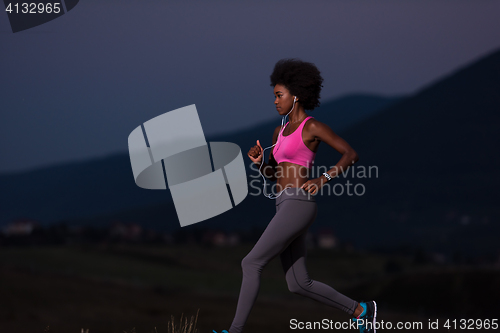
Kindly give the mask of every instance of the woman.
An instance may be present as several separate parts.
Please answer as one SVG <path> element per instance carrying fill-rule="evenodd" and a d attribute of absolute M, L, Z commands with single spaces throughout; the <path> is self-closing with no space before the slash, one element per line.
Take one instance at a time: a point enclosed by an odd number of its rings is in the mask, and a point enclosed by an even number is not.
<path fill-rule="evenodd" d="M 363 319 L 358 322 L 361 332 L 375 332 L 374 326 L 376 315 L 376 305 L 373 301 L 359 303 L 345 296 L 327 285 L 309 278 L 305 263 L 306 249 L 305 242 L 307 230 L 314 221 L 317 214 L 317 207 L 314 196 L 330 180 L 338 176 L 340 170 L 346 170 L 349 166 L 358 161 L 358 155 L 350 145 L 331 130 L 329 126 L 316 120 L 305 112 L 319 106 L 320 93 L 323 80 L 319 71 L 314 64 L 294 59 L 283 59 L 277 63 L 271 76 L 271 84 L 274 88 L 276 111 L 281 115 L 289 115 L 289 121 L 283 129 L 279 125 L 275 130 L 273 136 L 273 148 L 269 157 L 269 164 L 263 162 L 263 150 L 258 139 L 256 145 L 249 150 L 248 155 L 252 162 L 259 165 L 265 177 L 273 181 L 277 181 L 276 214 L 271 221 L 254 247 L 242 261 L 243 277 L 237 308 L 229 333 L 241 333 L 258 293 L 260 282 L 261 271 L 270 260 L 280 255 L 288 286 L 290 291 L 313 299 L 346 312 L 356 320 Z M 336 166 L 317 178 L 309 180 L 310 169 L 320 142 L 324 142 L 343 155 Z M 372 324 L 361 325 L 367 322 Z"/>

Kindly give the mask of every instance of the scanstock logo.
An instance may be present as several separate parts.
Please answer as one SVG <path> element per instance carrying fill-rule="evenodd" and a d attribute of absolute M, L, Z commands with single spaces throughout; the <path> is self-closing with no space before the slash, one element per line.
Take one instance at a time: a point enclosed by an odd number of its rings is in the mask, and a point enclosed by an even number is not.
<path fill-rule="evenodd" d="M 147 121 L 133 130 L 128 137 L 128 146 L 132 170 L 135 182 L 140 188 L 149 189 L 164 190 L 169 187 L 181 227 L 200 222 L 226 212 L 240 203 L 245 199 L 248 193 L 248 183 L 242 154 L 238 145 L 228 142 L 211 142 L 207 144 L 197 111 L 196 106 L 192 104 L 160 115 Z"/>
<path fill-rule="evenodd" d="M 61 16 L 68 12 L 78 4 L 79 0 L 62 0 L 46 1 L 32 0 L 18 1 L 4 0 L 5 8 L 13 33 L 29 29 L 48 22 Z"/>

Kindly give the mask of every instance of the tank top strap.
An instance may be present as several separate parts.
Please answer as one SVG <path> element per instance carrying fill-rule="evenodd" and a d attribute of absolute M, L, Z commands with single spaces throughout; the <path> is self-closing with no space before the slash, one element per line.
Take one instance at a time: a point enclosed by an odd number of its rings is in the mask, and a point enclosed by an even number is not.
<path fill-rule="evenodd" d="M 309 116 L 305 118 L 301 123 L 297 129 L 298 132 L 299 130 L 299 133 L 302 133 L 302 129 L 305 125 L 305 123 L 311 118 L 315 118 L 311 116 Z"/>
<path fill-rule="evenodd" d="M 279 133 L 278 137 L 283 135 L 283 133 L 285 129 L 289 123 L 289 120 L 281 129 Z"/>
<path fill-rule="evenodd" d="M 302 133 L 302 129 L 308 119 L 309 120 L 310 118 L 314 118 L 313 116 L 309 116 L 305 118 L 304 119 L 296 130 L 291 134 L 289 135 L 292 135 L 297 132 Z M 279 137 L 281 133 L 282 137 L 284 135 L 282 134 L 287 126 L 288 126 L 289 122 L 289 120 L 283 127 L 280 131 L 278 137 Z"/>
<path fill-rule="evenodd" d="M 281 134 L 285 129 L 289 123 L 289 120 L 283 127 L 280 131 Z"/>

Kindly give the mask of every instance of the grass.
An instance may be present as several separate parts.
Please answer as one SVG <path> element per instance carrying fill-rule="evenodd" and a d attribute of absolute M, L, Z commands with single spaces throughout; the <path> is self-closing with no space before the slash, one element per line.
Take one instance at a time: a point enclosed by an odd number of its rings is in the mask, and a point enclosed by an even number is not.
<path fill-rule="evenodd" d="M 198 333 L 196 326 L 199 312 L 199 308 L 195 317 L 191 315 L 189 322 L 186 316 L 183 322 L 183 312 L 181 315 L 179 322 L 179 324 L 175 324 L 175 317 L 171 314 L 171 319 L 167 325 L 167 333 Z M 136 333 L 135 328 L 134 328 L 129 332 L 124 331 L 124 333 Z M 155 333 L 158 333 L 156 326 L 154 329 Z M 84 333 L 89 333 L 88 330 Z"/>
<path fill-rule="evenodd" d="M 234 316 L 241 282 L 241 259 L 251 250 L 251 245 L 243 245 L 232 248 L 219 248 L 115 245 L 111 246 L 17 248 L 0 248 L 0 324 L 2 331 L 19 333 L 44 332 L 80 332 L 83 327 L 89 328 L 87 333 L 121 333 L 126 332 L 179 333 L 211 332 L 219 327 L 227 327 Z M 366 253 L 313 250 L 308 252 L 307 263 L 311 278 L 326 283 L 352 298 L 378 296 L 387 319 L 413 319 L 425 316 L 425 320 L 435 312 L 441 301 L 453 295 L 458 297 L 456 301 L 461 303 L 463 296 L 469 297 L 472 305 L 487 304 L 482 310 L 496 306 L 475 295 L 486 292 L 498 295 L 499 272 L 461 271 L 454 267 L 415 265 L 411 258 L 395 255 L 382 255 Z M 290 318 L 309 321 L 327 318 L 338 321 L 346 320 L 345 314 L 315 301 L 289 293 L 278 257 L 263 270 L 259 295 L 247 323 L 248 332 L 291 332 L 288 328 Z M 405 312 L 394 305 L 402 297 L 423 298 L 417 303 L 421 306 Z M 389 274 L 385 269 L 388 262 L 398 263 L 399 272 Z M 172 314 L 182 313 L 180 321 L 176 323 Z M 196 313 L 196 317 L 187 318 L 184 313 Z"/>
<path fill-rule="evenodd" d="M 85 277 L 97 280 L 131 284 L 139 286 L 155 286 L 166 289 L 202 292 L 234 293 L 239 291 L 241 280 L 241 260 L 251 249 L 252 245 L 243 245 L 232 248 L 207 248 L 183 245 L 174 247 L 160 246 L 141 246 L 112 245 L 100 247 L 60 247 L 16 248 L 0 249 L 0 262 L 6 265 L 28 268 L 33 271 L 48 271 L 72 276 Z M 343 253 L 337 251 L 315 250 L 308 253 L 307 264 L 312 278 L 340 287 L 363 282 L 374 277 L 385 274 L 384 268 L 387 261 L 386 257 L 373 254 Z M 279 258 L 275 258 L 263 271 L 263 281 L 261 293 L 271 295 L 288 295 L 289 291 L 284 280 L 284 275 Z M 403 259 L 397 259 L 403 266 L 409 264 Z"/>

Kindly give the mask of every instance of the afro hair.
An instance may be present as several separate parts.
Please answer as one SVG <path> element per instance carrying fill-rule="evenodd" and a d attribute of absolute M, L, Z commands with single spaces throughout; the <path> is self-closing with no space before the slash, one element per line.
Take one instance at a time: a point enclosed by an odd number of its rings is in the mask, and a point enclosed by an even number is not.
<path fill-rule="evenodd" d="M 319 102 L 323 79 L 320 74 L 320 72 L 313 63 L 305 62 L 299 59 L 281 59 L 276 63 L 273 71 L 270 77 L 272 88 L 278 84 L 284 85 L 289 90 L 291 94 L 298 97 L 305 110 L 312 110 L 315 108 L 320 106 L 320 102 Z"/>

